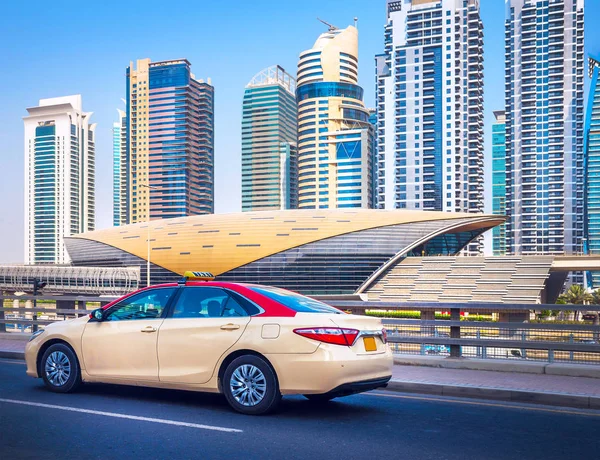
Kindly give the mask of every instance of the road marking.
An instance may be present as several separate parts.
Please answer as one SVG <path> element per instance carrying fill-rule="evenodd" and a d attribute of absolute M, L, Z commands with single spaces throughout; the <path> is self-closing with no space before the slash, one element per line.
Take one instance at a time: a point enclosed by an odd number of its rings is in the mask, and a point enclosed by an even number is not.
<path fill-rule="evenodd" d="M 233 433 L 241 433 L 244 431 L 238 429 L 207 425 L 183 422 L 163 419 L 136 416 L 125 414 L 91 410 L 79 408 L 24 401 L 0 398 L 0 402 L 52 409 L 89 414 L 118 418 L 156 423 L 200 429 Z"/>
<path fill-rule="evenodd" d="M 545 412 L 566 414 L 575 415 L 581 415 L 595 417 L 600 417 L 600 412 L 582 412 L 589 409 L 580 409 L 583 411 L 565 410 L 517 405 L 513 402 L 512 404 L 504 404 L 469 401 L 454 399 L 448 399 L 401 395 L 392 395 L 377 393 L 364 393 L 363 396 L 372 396 L 416 400 L 433 402 L 442 402 L 458 404 L 491 407 L 507 408 Z"/>
<path fill-rule="evenodd" d="M 9 364 L 24 365 L 26 364 L 25 361 L 17 360 L 4 359 L 0 359 L 0 363 L 5 364 Z"/>

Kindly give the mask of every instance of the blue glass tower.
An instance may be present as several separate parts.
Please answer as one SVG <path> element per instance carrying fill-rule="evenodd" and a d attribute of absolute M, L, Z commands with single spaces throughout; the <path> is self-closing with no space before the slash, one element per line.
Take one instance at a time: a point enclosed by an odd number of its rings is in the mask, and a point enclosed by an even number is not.
<path fill-rule="evenodd" d="M 585 132 L 584 147 L 586 156 L 586 233 L 587 237 L 586 252 L 593 255 L 600 255 L 600 83 L 599 79 L 600 67 L 600 61 L 596 58 L 589 55 L 589 74 L 591 81 L 589 92 L 585 124 Z M 591 277 L 591 285 L 595 288 L 600 287 L 600 272 L 592 272 Z M 588 286 L 590 281 L 588 278 Z"/>
<path fill-rule="evenodd" d="M 492 127 L 492 178 L 493 200 L 493 213 L 499 215 L 504 215 L 506 212 L 506 152 L 505 141 L 506 137 L 505 132 L 506 127 L 505 122 L 505 111 L 496 111 L 494 113 L 496 120 Z M 506 235 L 505 224 L 496 227 L 492 230 L 493 246 L 493 254 L 496 256 L 501 256 L 506 254 Z"/>

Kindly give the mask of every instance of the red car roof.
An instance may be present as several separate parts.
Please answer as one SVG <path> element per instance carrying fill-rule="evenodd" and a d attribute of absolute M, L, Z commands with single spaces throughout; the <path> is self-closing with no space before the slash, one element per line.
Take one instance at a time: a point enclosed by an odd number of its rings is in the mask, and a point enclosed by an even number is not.
<path fill-rule="evenodd" d="M 296 312 L 280 303 L 265 296 L 251 289 L 248 284 L 227 282 L 211 281 L 186 281 L 185 286 L 217 287 L 231 290 L 239 294 L 253 302 L 262 308 L 264 312 L 255 316 L 270 317 L 294 317 Z M 101 308 L 107 309 L 124 299 L 143 291 L 156 288 L 183 286 L 178 283 L 165 283 L 142 288 L 113 301 Z"/>

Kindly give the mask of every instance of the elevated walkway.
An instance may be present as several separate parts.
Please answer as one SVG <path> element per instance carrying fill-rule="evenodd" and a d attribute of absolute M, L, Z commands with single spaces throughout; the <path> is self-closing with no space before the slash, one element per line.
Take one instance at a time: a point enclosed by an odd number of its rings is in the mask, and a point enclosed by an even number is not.
<path fill-rule="evenodd" d="M 117 268 L 101 267 L 81 267 L 50 265 L 0 265 L 0 291 L 25 292 L 31 292 L 35 279 L 45 283 L 44 293 L 94 295 L 123 295 L 138 289 L 140 282 L 140 267 L 121 267 Z"/>

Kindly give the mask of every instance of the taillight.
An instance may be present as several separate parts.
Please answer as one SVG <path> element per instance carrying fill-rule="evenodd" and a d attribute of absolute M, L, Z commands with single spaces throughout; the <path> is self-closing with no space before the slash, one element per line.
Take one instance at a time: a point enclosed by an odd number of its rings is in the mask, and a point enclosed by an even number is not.
<path fill-rule="evenodd" d="M 348 346 L 353 345 L 359 333 L 359 331 L 355 329 L 335 328 L 303 328 L 299 329 L 295 329 L 293 332 L 304 337 L 327 343 Z"/>
<path fill-rule="evenodd" d="M 384 345 L 386 343 L 387 343 L 388 336 L 387 329 L 383 328 L 382 331 L 382 337 Z"/>

